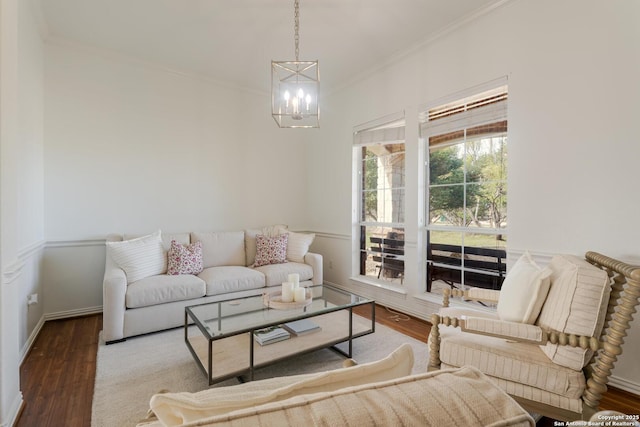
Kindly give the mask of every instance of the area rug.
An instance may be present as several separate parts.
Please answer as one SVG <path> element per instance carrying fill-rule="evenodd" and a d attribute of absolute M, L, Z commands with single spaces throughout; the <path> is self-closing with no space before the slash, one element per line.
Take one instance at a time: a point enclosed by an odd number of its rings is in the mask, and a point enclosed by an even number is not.
<path fill-rule="evenodd" d="M 205 376 L 196 365 L 184 342 L 184 331 L 181 328 L 129 339 L 121 343 L 106 346 L 101 337 L 98 351 L 95 384 L 92 409 L 92 427 L 134 426 L 145 417 L 150 397 L 161 390 L 196 392 L 209 387 Z M 403 343 L 409 343 L 413 348 L 415 360 L 413 373 L 426 372 L 428 361 L 428 348 L 426 344 L 376 323 L 376 333 L 353 340 L 353 357 L 359 364 L 382 359 Z M 331 350 L 326 349 L 291 358 L 276 364 L 255 371 L 254 380 L 278 376 L 317 372 L 341 367 L 345 358 Z M 238 384 L 238 380 L 232 379 L 210 387 L 218 387 Z"/>

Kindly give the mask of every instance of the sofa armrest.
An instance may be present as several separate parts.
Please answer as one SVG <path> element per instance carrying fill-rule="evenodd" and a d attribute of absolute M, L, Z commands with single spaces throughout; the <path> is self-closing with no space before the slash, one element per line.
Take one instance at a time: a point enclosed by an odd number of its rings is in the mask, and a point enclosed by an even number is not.
<path fill-rule="evenodd" d="M 124 316 L 126 308 L 125 300 L 127 287 L 127 281 L 125 272 L 111 259 L 107 250 L 105 262 L 105 271 L 103 281 L 103 338 L 106 342 L 120 340 L 124 338 Z"/>
<path fill-rule="evenodd" d="M 323 258 L 321 254 L 307 252 L 304 258 L 305 263 L 311 266 L 313 270 L 313 277 L 312 279 L 313 285 L 319 285 L 323 284 Z"/>

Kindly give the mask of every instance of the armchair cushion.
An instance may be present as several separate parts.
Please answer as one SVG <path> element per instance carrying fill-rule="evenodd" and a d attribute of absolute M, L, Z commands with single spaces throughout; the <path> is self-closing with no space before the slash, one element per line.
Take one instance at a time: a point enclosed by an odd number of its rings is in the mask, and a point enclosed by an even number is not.
<path fill-rule="evenodd" d="M 501 289 L 497 306 L 497 313 L 502 320 L 529 324 L 533 324 L 537 319 L 549 291 L 551 270 L 547 268 L 541 269 L 531 257 L 529 253 L 525 252 L 508 272 Z"/>
<path fill-rule="evenodd" d="M 571 255 L 558 255 L 553 258 L 549 266 L 552 270 L 550 290 L 537 322 L 540 327 L 570 334 L 599 337 L 603 328 L 610 291 L 610 280 L 606 272 L 592 265 L 585 260 Z M 593 351 L 547 343 L 542 349 L 547 356 L 555 363 L 580 371 L 591 359 Z"/>
<path fill-rule="evenodd" d="M 520 384 L 528 384 L 539 393 L 550 393 L 557 396 L 564 396 L 569 399 L 579 399 L 585 388 L 585 378 L 582 372 L 567 368 L 554 363 L 543 353 L 539 346 L 526 343 L 509 341 L 504 339 L 462 332 L 459 328 L 440 326 L 441 339 L 440 358 L 444 366 L 459 367 L 467 365 L 474 366 L 491 377 Z"/>

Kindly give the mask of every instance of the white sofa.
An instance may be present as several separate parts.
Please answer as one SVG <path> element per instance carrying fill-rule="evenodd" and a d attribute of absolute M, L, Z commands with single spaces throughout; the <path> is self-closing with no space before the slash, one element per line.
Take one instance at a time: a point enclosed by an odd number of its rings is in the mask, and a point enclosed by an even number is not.
<path fill-rule="evenodd" d="M 263 228 L 238 231 L 200 232 L 165 234 L 159 232 L 133 240 L 134 236 L 112 234 L 107 237 L 107 249 L 103 287 L 103 339 L 108 343 L 120 341 L 132 336 L 177 327 L 184 324 L 184 307 L 191 305 L 262 294 L 272 287 L 281 285 L 291 273 L 299 273 L 301 286 L 323 284 L 323 262 L 322 255 L 308 252 L 308 247 L 313 239 L 313 234 L 293 233 L 284 226 L 272 226 Z M 144 263 L 145 251 L 155 251 L 157 247 L 139 245 L 139 258 L 117 262 L 113 260 L 115 242 L 127 243 L 153 240 L 158 233 L 162 247 L 159 251 L 164 258 L 164 266 L 151 275 L 127 274 L 133 268 L 140 267 L 130 263 Z M 196 275 L 187 274 L 175 275 L 166 274 L 166 259 L 172 240 L 184 245 L 201 242 L 204 271 Z M 256 236 L 260 234 L 273 237 L 284 233 L 288 234 L 287 262 L 253 267 L 256 254 Z"/>

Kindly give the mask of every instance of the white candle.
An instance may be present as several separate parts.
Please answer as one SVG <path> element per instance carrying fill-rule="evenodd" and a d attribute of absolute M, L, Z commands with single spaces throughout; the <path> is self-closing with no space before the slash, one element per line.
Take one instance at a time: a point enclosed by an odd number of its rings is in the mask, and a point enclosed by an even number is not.
<path fill-rule="evenodd" d="M 282 285 L 282 301 L 285 302 L 292 302 L 294 298 L 294 287 L 293 283 L 289 282 L 284 282 Z"/>
<path fill-rule="evenodd" d="M 301 302 L 305 301 L 306 297 L 306 292 L 305 288 L 301 287 L 299 287 L 295 289 L 294 293 L 294 297 L 296 302 Z"/>
<path fill-rule="evenodd" d="M 293 273 L 288 275 L 288 282 L 290 282 L 294 284 L 294 289 L 295 289 L 299 287 L 299 274 L 295 273 Z"/>

